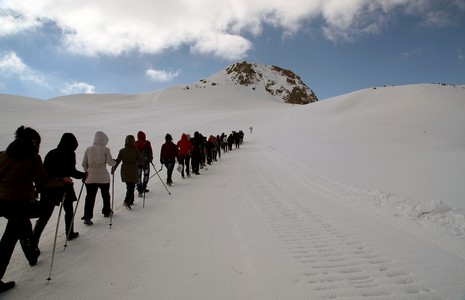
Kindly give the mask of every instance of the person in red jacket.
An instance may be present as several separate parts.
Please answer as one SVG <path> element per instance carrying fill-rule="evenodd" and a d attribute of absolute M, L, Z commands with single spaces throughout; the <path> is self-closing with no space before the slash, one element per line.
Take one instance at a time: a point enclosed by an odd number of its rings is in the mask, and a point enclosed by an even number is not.
<path fill-rule="evenodd" d="M 189 176 L 190 178 L 190 155 L 193 148 L 193 146 L 189 140 L 188 136 L 184 133 L 183 133 L 180 140 L 177 142 L 178 156 L 178 161 L 181 166 L 182 164 L 182 170 L 181 172 L 182 178 L 185 178 L 185 170 L 188 178 Z"/>
<path fill-rule="evenodd" d="M 160 153 L 160 163 L 166 167 L 167 171 L 167 184 L 171 186 L 173 182 L 172 179 L 172 175 L 176 160 L 178 153 L 178 149 L 174 143 L 172 141 L 172 136 L 168 133 L 165 137 L 165 143 L 162 145 Z"/>
<path fill-rule="evenodd" d="M 147 186 L 150 176 L 150 165 L 153 159 L 153 153 L 151 143 L 146 139 L 146 135 L 143 131 L 139 131 L 137 135 L 136 147 L 145 159 L 144 163 L 138 165 L 139 181 L 137 185 L 138 195 L 141 198 L 144 193 L 148 192 Z"/>

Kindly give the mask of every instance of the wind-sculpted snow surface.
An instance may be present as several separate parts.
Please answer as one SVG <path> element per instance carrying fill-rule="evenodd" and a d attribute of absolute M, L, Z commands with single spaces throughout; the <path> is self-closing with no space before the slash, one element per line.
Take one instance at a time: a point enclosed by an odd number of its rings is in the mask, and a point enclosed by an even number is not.
<path fill-rule="evenodd" d="M 85 148 L 91 144 L 95 131 L 102 130 L 110 137 L 109 146 L 114 156 L 123 145 L 125 136 L 144 129 L 157 155 L 166 133 L 170 132 L 176 142 L 183 132 L 192 134 L 197 130 L 206 135 L 243 129 L 245 133 L 244 144 L 221 157 L 198 174 L 184 180 L 176 170 L 169 194 L 153 171 L 143 208 L 143 198 L 137 198 L 131 212 L 122 206 L 126 187 L 115 174 L 114 211 L 111 230 L 108 219 L 100 215 L 101 199 L 98 195 L 92 227 L 84 225 L 81 220 L 85 191 L 79 205 L 74 228 L 81 233 L 79 238 L 68 243 L 64 252 L 63 219 L 60 223 L 51 281 L 47 282 L 50 266 L 58 209 L 54 213 L 43 234 L 39 245 L 42 253 L 36 266 L 30 268 L 18 244 L 3 281 L 16 280 L 17 287 L 0 295 L 0 299 L 209 299 L 214 300 L 255 299 L 462 299 L 465 295 L 465 221 L 462 208 L 455 195 L 463 196 L 463 186 L 456 184 L 465 177 L 463 142 L 460 138 L 464 123 L 461 87 L 411 86 L 369 90 L 304 106 L 292 106 L 262 99 L 247 98 L 247 93 L 234 87 L 220 95 L 207 88 L 188 91 L 176 88 L 152 94 L 132 95 L 73 96 L 40 104 L 29 99 L 7 103 L 0 112 L 1 127 L 0 140 L 3 150 L 8 145 L 17 126 L 24 124 L 36 128 L 42 135 L 41 156 L 56 146 L 63 132 L 73 132 L 79 140 L 77 154 L 78 170 Z M 426 106 L 422 110 L 410 103 L 419 99 L 410 95 L 436 95 L 422 102 Z M 393 100 L 392 94 L 409 96 Z M 166 181 L 166 171 L 162 170 L 159 175 Z M 0 224 L 2 231 L 6 220 L 2 218 Z M 78 193 L 81 183 L 76 182 L 75 187 Z"/>

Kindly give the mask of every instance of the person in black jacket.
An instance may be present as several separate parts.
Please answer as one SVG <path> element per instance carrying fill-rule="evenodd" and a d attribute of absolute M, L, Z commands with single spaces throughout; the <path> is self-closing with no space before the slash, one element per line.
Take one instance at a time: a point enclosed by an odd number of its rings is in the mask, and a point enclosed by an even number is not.
<path fill-rule="evenodd" d="M 192 169 L 192 173 L 199 175 L 199 171 L 201 162 L 201 151 L 203 150 L 202 143 L 202 138 L 199 132 L 197 130 L 194 134 L 194 136 L 191 140 L 193 147 L 191 158 Z"/>
<path fill-rule="evenodd" d="M 78 237 L 79 233 L 74 231 L 73 220 L 73 202 L 77 200 L 73 185 L 66 188 L 60 187 L 45 187 L 41 188 L 40 215 L 35 225 L 33 232 L 33 241 L 37 247 L 40 237 L 45 227 L 53 212 L 55 206 L 59 206 L 62 200 L 65 214 L 65 227 L 68 240 L 72 240 Z M 86 173 L 76 170 L 76 158 L 75 151 L 78 146 L 78 142 L 75 136 L 71 133 L 64 133 L 56 149 L 49 151 L 44 160 L 44 168 L 47 175 L 51 177 L 60 178 L 72 177 L 72 178 L 85 180 Z"/>

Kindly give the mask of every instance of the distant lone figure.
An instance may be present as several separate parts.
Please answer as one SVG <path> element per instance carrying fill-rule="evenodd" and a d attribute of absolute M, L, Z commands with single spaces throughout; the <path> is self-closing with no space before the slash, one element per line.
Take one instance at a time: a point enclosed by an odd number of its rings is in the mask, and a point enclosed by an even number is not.
<path fill-rule="evenodd" d="M 249 129 L 250 129 L 250 133 L 252 133 L 253 129 L 252 125 Z"/>

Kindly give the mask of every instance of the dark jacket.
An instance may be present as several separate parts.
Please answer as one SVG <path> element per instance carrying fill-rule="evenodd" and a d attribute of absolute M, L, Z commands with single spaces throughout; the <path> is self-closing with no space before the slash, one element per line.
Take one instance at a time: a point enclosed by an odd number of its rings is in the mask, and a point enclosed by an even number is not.
<path fill-rule="evenodd" d="M 176 145 L 171 141 L 167 141 L 162 145 L 160 153 L 160 161 L 163 165 L 165 161 L 172 160 L 174 161 L 177 157 L 178 153 L 178 149 Z"/>
<path fill-rule="evenodd" d="M 44 160 L 44 166 L 46 174 L 51 177 L 63 178 L 68 177 L 72 177 L 77 179 L 81 179 L 85 177 L 85 173 L 80 171 L 76 170 L 76 158 L 75 151 L 78 146 L 78 141 L 72 133 L 64 133 L 56 149 L 49 151 Z M 55 200 L 60 201 L 64 192 L 64 188 L 57 188 L 49 187 L 44 189 L 41 191 L 43 197 L 51 197 Z"/>
<path fill-rule="evenodd" d="M 38 149 L 32 145 L 26 144 L 23 140 L 15 139 L 8 147 L 6 151 L 0 153 L 0 201 L 14 201 L 31 202 L 35 201 L 36 195 L 36 191 L 35 186 L 46 186 L 65 187 L 65 182 L 61 179 L 55 179 L 50 177 L 45 173 L 41 158 L 38 153 Z"/>
<path fill-rule="evenodd" d="M 116 165 L 112 168 L 116 169 L 120 162 L 122 162 L 121 173 L 121 178 L 123 182 L 132 183 L 138 183 L 139 179 L 138 168 L 138 164 L 143 164 L 145 160 L 144 159 L 139 151 L 136 147 L 135 139 L 133 135 L 128 135 L 125 140 L 125 147 L 119 151 L 118 157 L 116 159 Z"/>

